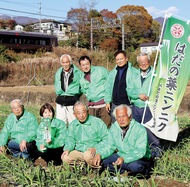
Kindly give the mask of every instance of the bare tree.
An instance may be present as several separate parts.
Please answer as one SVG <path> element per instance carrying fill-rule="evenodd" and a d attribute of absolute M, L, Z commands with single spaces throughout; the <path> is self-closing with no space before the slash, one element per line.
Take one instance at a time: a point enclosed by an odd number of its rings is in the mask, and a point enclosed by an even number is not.
<path fill-rule="evenodd" d="M 80 0 L 79 3 L 79 7 L 85 9 L 89 11 L 93 9 L 95 9 L 95 7 L 98 3 L 97 0 L 90 0 L 86 1 L 84 0 Z"/>

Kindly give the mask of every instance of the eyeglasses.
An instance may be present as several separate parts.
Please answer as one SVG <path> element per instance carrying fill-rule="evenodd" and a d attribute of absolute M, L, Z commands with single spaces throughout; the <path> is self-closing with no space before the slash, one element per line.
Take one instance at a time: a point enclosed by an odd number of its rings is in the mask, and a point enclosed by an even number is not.
<path fill-rule="evenodd" d="M 16 110 L 22 108 L 21 106 L 16 106 L 11 108 L 13 109 L 11 110 Z"/>

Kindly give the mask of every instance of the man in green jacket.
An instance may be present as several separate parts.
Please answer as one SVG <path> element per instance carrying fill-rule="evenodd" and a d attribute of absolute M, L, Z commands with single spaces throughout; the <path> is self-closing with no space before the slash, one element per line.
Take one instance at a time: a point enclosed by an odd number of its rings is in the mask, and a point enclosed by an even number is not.
<path fill-rule="evenodd" d="M 12 101 L 11 100 L 10 106 L 12 110 L 12 112 L 7 118 L 4 124 L 4 126 L 0 134 L 0 152 L 3 153 L 7 144 L 8 149 L 13 155 L 14 157 L 25 158 L 29 158 L 29 156 L 32 156 L 33 152 L 36 148 L 34 139 L 35 141 L 38 125 L 38 124 L 37 120 L 34 115 L 24 109 L 24 106 L 21 100 L 17 99 L 16 99 Z"/>
<path fill-rule="evenodd" d="M 88 114 L 88 109 L 84 102 L 80 101 L 78 101 L 74 106 L 74 113 L 76 117 L 76 118 L 68 127 L 68 135 L 65 143 L 64 150 L 62 157 L 63 162 L 65 162 L 69 164 L 73 164 L 78 161 L 84 161 L 93 167 L 92 160 L 96 154 L 101 154 L 104 149 L 103 143 L 107 138 L 108 134 L 108 130 L 106 126 L 102 120 L 96 117 L 92 116 Z"/>
<path fill-rule="evenodd" d="M 150 56 L 146 53 L 142 52 L 137 56 L 137 60 L 139 67 L 139 69 L 134 72 L 133 71 L 131 82 L 127 88 L 127 92 L 131 102 L 132 106 L 132 108 L 133 118 L 140 123 L 145 123 L 151 119 L 152 117 L 151 113 L 148 107 L 149 106 L 147 106 L 145 115 L 143 120 L 143 116 L 146 103 L 145 102 L 149 100 L 148 92 L 150 92 L 150 87 L 152 79 L 153 68 L 154 67 L 150 66 Z"/>
<path fill-rule="evenodd" d="M 76 118 L 73 114 L 73 106 L 77 100 L 79 100 L 81 94 L 79 82 L 82 73 L 76 66 L 72 64 L 72 60 L 71 56 L 67 54 L 63 54 L 60 58 L 60 63 L 62 67 L 59 68 L 55 75 L 55 80 L 54 85 L 57 97 L 56 100 L 56 118 L 57 118 L 64 121 L 67 125 Z"/>
<path fill-rule="evenodd" d="M 106 109 L 108 113 L 110 113 L 112 119 L 112 123 L 116 122 L 115 121 L 115 119 L 113 115 L 112 114 L 115 107 L 121 104 L 125 104 L 130 105 L 130 103 L 127 92 L 127 88 L 131 81 L 131 74 L 133 73 L 133 69 L 135 69 L 129 61 L 128 63 L 128 58 L 125 52 L 126 51 L 121 50 L 119 51 L 117 51 L 114 55 L 116 62 L 116 67 L 110 72 L 106 82 L 105 96 L 104 99 L 106 103 Z"/>
<path fill-rule="evenodd" d="M 79 60 L 79 64 L 83 73 L 83 74 L 80 80 L 80 84 L 82 93 L 85 94 L 88 100 L 89 114 L 97 117 L 101 118 L 108 127 L 110 126 L 111 122 L 111 120 L 110 116 L 106 110 L 106 105 L 104 101 L 105 91 L 105 84 L 109 73 L 107 69 L 103 67 L 99 66 L 92 66 L 91 63 L 91 59 L 87 56 L 81 56 Z"/>
<path fill-rule="evenodd" d="M 118 105 L 114 110 L 113 114 L 116 118 L 117 121 L 113 124 L 109 130 L 109 137 L 107 143 L 108 143 L 101 155 L 100 153 L 96 155 L 93 160 L 93 164 L 98 166 L 100 163 L 100 159 L 103 159 L 103 163 L 104 168 L 108 168 L 109 171 L 114 173 L 118 171 L 122 173 L 129 170 L 133 175 L 140 174 L 148 176 L 151 168 L 150 159 L 150 152 L 147 135 L 146 129 L 139 123 L 132 119 L 132 112 L 130 107 L 126 105 Z"/>
<path fill-rule="evenodd" d="M 137 122 L 144 124 L 149 121 L 152 117 L 151 111 L 146 103 L 148 101 L 150 92 L 151 90 L 152 77 L 153 71 L 154 71 L 152 66 L 150 66 L 150 58 L 149 54 L 142 52 L 137 56 L 137 61 L 139 66 L 138 70 L 132 74 L 131 84 L 127 87 L 127 92 L 130 99 L 132 105 L 132 109 L 133 117 Z M 147 128 L 146 127 L 147 130 L 149 142 L 151 149 L 153 159 L 157 159 L 162 156 L 162 152 L 160 142 L 158 138 Z"/>

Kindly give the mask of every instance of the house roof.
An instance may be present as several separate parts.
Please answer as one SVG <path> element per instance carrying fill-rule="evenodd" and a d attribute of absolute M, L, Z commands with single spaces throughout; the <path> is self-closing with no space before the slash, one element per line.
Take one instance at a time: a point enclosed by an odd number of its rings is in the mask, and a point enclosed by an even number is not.
<path fill-rule="evenodd" d="M 72 24 L 64 21 L 56 21 L 52 19 L 43 19 L 42 18 L 41 23 L 48 23 L 48 22 L 60 24 L 70 25 Z M 34 24 L 38 24 L 39 22 L 40 21 L 33 23 Z"/>

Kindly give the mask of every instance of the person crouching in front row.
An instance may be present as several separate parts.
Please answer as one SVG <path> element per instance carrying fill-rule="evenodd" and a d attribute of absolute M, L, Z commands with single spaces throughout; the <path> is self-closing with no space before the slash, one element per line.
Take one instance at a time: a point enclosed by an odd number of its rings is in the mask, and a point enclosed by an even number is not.
<path fill-rule="evenodd" d="M 122 104 L 118 106 L 114 109 L 113 114 L 116 118 L 116 122 L 112 125 L 109 131 L 109 136 L 107 141 L 107 145 L 101 155 L 101 154 L 95 156 L 93 160 L 93 164 L 98 166 L 101 162 L 101 159 L 103 159 L 102 165 L 106 170 L 106 168 L 112 173 L 120 172 L 120 174 L 124 173 L 125 171 L 129 172 L 133 175 L 141 174 L 148 177 L 151 168 L 151 164 L 150 157 L 151 157 L 147 134 L 145 127 L 139 123 L 132 119 L 132 112 L 130 107 Z M 108 144 L 109 141 L 109 146 Z"/>
<path fill-rule="evenodd" d="M 89 115 L 87 106 L 84 102 L 80 101 L 77 101 L 74 106 L 74 113 L 76 117 L 76 119 L 71 122 L 68 127 L 68 136 L 64 147 L 64 151 L 62 155 L 62 161 L 70 165 L 85 163 L 89 165 L 91 167 L 95 169 L 100 168 L 92 165 L 92 160 L 96 154 L 101 154 L 104 148 L 102 144 L 106 139 L 108 135 L 108 131 L 107 127 L 103 121 L 101 119 L 94 116 Z"/>
<path fill-rule="evenodd" d="M 42 118 L 42 120 L 38 128 L 37 133 L 36 144 L 39 152 L 38 153 L 38 158 L 35 160 L 34 165 L 39 165 L 46 166 L 52 160 L 54 165 L 59 165 L 62 163 L 61 159 L 61 155 L 63 151 L 63 145 L 64 147 L 67 132 L 67 128 L 65 123 L 61 120 L 54 118 L 54 113 L 55 115 L 54 109 L 50 104 L 46 103 L 41 107 L 40 111 L 40 115 Z"/>
<path fill-rule="evenodd" d="M 35 144 L 36 132 L 38 127 L 38 123 L 36 117 L 31 113 L 25 110 L 24 106 L 21 100 L 19 99 L 15 99 L 11 101 L 10 105 L 12 112 L 7 118 L 5 121 L 4 126 L 0 134 L 0 154 L 10 153 L 13 157 L 18 158 L 29 159 L 33 157 L 33 153 L 35 149 Z"/>

